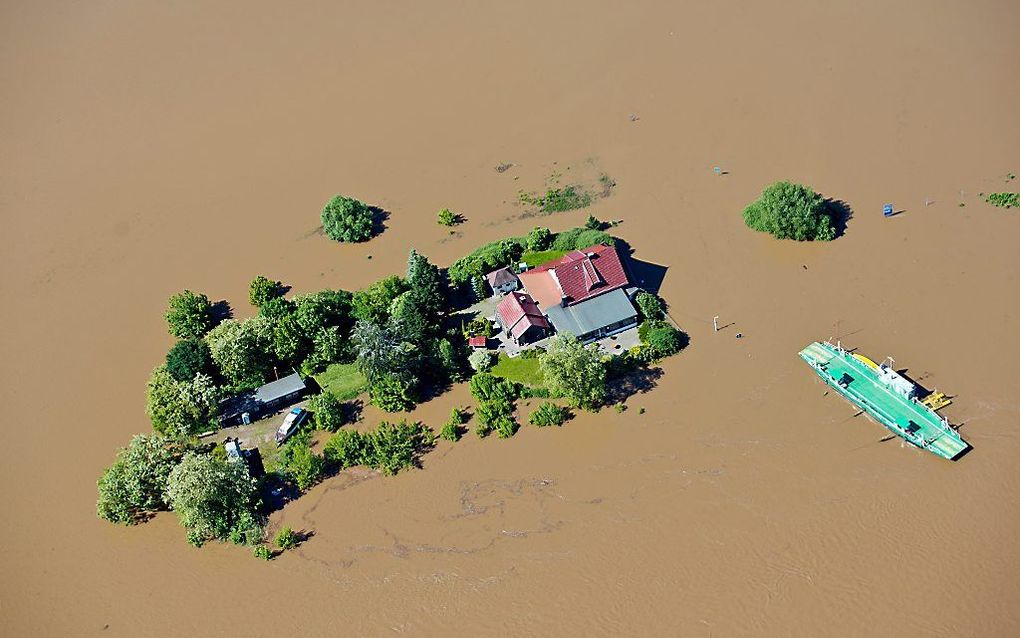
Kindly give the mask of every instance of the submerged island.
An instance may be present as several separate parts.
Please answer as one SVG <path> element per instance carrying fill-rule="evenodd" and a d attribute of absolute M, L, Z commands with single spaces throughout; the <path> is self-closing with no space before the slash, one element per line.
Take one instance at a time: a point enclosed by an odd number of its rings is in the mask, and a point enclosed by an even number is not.
<path fill-rule="evenodd" d="M 249 300 L 259 313 L 244 321 L 228 318 L 204 295 L 187 290 L 171 297 L 166 317 L 169 332 L 178 339 L 147 385 L 147 411 L 154 433 L 136 435 L 99 480 L 98 516 L 127 525 L 143 522 L 162 509 L 176 512 L 192 545 L 218 540 L 253 546 L 256 557 L 272 558 L 265 531 L 268 514 L 328 477 L 353 466 L 365 466 L 389 475 L 417 465 L 419 457 L 437 444 L 436 431 L 423 423 L 400 419 L 364 432 L 343 426 L 359 421 L 363 397 L 386 412 L 410 412 L 419 402 L 441 395 L 454 384 L 467 381 L 476 406 L 453 408 L 449 421 L 436 427 L 441 438 L 457 442 L 472 419 L 477 436 L 512 437 L 519 429 L 518 400 L 543 399 L 527 420 L 536 426 L 563 425 L 574 410 L 625 409 L 629 377 L 680 351 L 688 342 L 652 286 L 634 275 L 634 262 L 626 245 L 605 232 L 609 226 L 590 216 L 586 226 L 559 232 L 536 226 L 529 234 L 488 243 L 442 269 L 412 248 L 406 270 L 355 292 L 330 289 L 288 297 L 284 284 L 261 275 L 251 282 Z M 277 543 L 280 552 L 301 542 L 289 528 Z M 316 431 L 332 433 L 316 446 Z"/>

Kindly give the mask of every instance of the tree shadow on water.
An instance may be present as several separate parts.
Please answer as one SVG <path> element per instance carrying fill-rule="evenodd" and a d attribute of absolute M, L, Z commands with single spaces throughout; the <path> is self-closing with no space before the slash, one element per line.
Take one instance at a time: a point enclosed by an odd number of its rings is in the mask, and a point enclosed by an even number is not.
<path fill-rule="evenodd" d="M 846 201 L 830 198 L 825 200 L 826 207 L 835 227 L 835 238 L 841 237 L 845 234 L 849 220 L 853 217 L 853 210 Z"/>
<path fill-rule="evenodd" d="M 372 233 L 371 237 L 373 238 L 383 233 L 387 227 L 386 222 L 390 217 L 390 213 L 379 207 L 375 206 L 368 206 L 372 214 Z"/>
<path fill-rule="evenodd" d="M 606 404 L 619 403 L 634 395 L 647 393 L 656 387 L 663 374 L 662 368 L 656 367 L 640 367 L 631 372 L 608 383 L 607 388 Z"/>

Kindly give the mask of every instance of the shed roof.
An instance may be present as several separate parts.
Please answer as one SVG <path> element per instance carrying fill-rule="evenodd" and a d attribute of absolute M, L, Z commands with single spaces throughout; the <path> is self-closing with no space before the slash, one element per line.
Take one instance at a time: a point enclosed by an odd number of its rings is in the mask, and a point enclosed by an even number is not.
<path fill-rule="evenodd" d="M 491 287 L 495 289 L 496 288 L 511 283 L 516 282 L 517 276 L 506 267 L 503 267 L 487 274 L 486 279 Z"/>
<path fill-rule="evenodd" d="M 264 403 L 268 403 L 306 389 L 305 382 L 297 372 L 264 385 L 258 388 L 255 393 L 255 400 Z"/>
<path fill-rule="evenodd" d="M 586 335 L 606 326 L 627 320 L 637 316 L 637 312 L 624 291 L 618 288 L 614 290 L 566 307 L 554 306 L 547 310 L 548 318 L 559 333 L 567 332 L 579 337 Z"/>

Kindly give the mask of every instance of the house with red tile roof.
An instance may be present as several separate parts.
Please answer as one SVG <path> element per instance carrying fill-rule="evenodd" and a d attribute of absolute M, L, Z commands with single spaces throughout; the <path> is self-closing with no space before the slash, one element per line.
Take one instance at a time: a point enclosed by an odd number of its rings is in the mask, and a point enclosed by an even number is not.
<path fill-rule="evenodd" d="M 496 320 L 505 335 L 519 345 L 524 345 L 543 338 L 549 334 L 551 326 L 535 301 L 530 295 L 518 292 L 511 292 L 500 301 L 496 309 Z"/>
<path fill-rule="evenodd" d="M 543 310 L 556 305 L 566 307 L 596 296 L 630 285 L 629 277 L 617 251 L 611 246 L 596 245 L 580 250 L 573 251 L 556 260 L 541 265 L 517 276 L 521 282 Z"/>
<path fill-rule="evenodd" d="M 519 275 L 519 280 L 541 309 L 543 314 L 557 332 L 572 334 L 584 342 L 588 342 L 629 329 L 637 325 L 639 318 L 629 296 L 630 280 L 621 258 L 614 247 L 597 245 L 570 253 Z"/>

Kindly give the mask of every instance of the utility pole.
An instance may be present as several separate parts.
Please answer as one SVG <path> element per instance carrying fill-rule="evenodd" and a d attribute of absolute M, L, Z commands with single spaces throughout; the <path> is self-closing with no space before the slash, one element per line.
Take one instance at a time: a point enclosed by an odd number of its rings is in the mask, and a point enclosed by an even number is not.
<path fill-rule="evenodd" d="M 718 332 L 719 328 L 718 323 L 719 316 L 715 316 L 714 318 L 713 316 L 713 327 L 715 332 Z"/>

